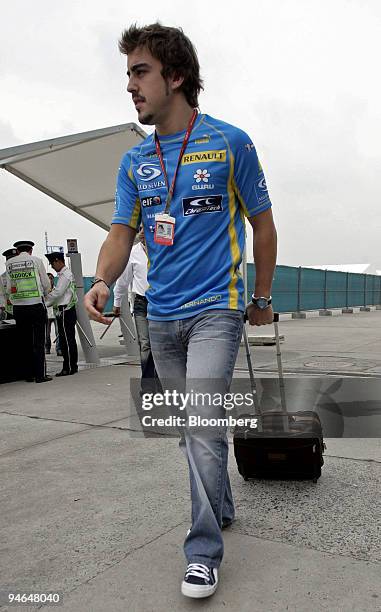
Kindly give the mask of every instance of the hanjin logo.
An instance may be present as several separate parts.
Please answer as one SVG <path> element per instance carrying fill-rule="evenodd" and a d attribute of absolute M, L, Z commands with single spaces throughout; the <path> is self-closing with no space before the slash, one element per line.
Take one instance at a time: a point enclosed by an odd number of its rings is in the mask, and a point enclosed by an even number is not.
<path fill-rule="evenodd" d="M 141 200 L 141 203 L 143 208 L 148 207 L 160 205 L 162 203 L 161 196 L 153 196 L 151 197 L 142 198 Z"/>
<path fill-rule="evenodd" d="M 148 163 L 141 163 L 137 169 L 137 173 L 142 181 L 150 181 L 155 179 L 161 175 L 162 171 L 159 165 Z"/>
<path fill-rule="evenodd" d="M 182 200 L 183 208 L 183 216 L 189 216 L 202 213 L 222 212 L 222 195 L 217 195 L 215 196 L 204 197 L 198 198 L 185 198 Z"/>

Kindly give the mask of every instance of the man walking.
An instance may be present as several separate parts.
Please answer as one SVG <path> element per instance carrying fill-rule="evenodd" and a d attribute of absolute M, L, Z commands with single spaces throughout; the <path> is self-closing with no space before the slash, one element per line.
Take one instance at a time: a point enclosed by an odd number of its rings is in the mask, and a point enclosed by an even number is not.
<path fill-rule="evenodd" d="M 44 300 L 50 289 L 50 282 L 41 259 L 32 255 L 34 243 L 30 241 L 18 241 L 13 244 L 17 251 L 17 255 L 8 260 L 6 264 L 7 282 L 7 290 L 13 309 L 13 313 L 22 347 L 23 357 L 25 368 L 25 379 L 30 382 L 42 383 L 53 380 L 46 373 L 45 350 L 46 318 L 47 318 Z"/>
<path fill-rule="evenodd" d="M 60 349 L 63 356 L 63 369 L 55 375 L 57 377 L 73 375 L 78 372 L 78 353 L 75 335 L 75 327 L 77 319 L 75 306 L 78 300 L 73 275 L 71 271 L 65 264 L 64 254 L 59 251 L 45 254 L 50 264 L 57 273 L 58 277 L 57 285 L 51 291 L 46 299 L 46 305 L 49 307 L 54 305 L 56 312 L 56 316 Z"/>
<path fill-rule="evenodd" d="M 137 229 L 142 221 L 145 231 L 149 262 L 147 298 L 150 340 L 156 368 L 161 381 L 169 377 L 183 381 L 186 391 L 197 379 L 222 380 L 225 390 L 229 389 L 242 332 L 245 305 L 242 279 L 239 270 L 245 239 L 245 215 L 253 228 L 256 277 L 253 302 L 247 309 L 250 325 L 262 325 L 272 322 L 271 287 L 276 257 L 276 234 L 264 175 L 251 139 L 242 130 L 197 111 L 199 94 L 202 87 L 197 56 L 193 45 L 180 29 L 154 24 L 143 28 L 133 26 L 123 34 L 118 47 L 127 57 L 128 90 L 135 105 L 140 123 L 155 126 L 155 132 L 123 156 L 118 176 L 115 209 L 111 229 L 101 249 L 93 285 L 84 302 L 91 318 L 107 324 L 111 321 L 101 314 L 109 296 L 109 287 L 126 266 Z M 218 571 L 223 555 L 222 527 L 234 520 L 234 506 L 227 469 L 228 447 L 226 431 L 207 438 L 186 426 L 180 444 L 188 460 L 192 503 L 192 524 L 183 545 L 188 565 L 181 587 L 183 595 L 198 598 L 214 594 L 218 583 Z M 197 408 L 200 417 L 222 415 L 211 405 Z"/>

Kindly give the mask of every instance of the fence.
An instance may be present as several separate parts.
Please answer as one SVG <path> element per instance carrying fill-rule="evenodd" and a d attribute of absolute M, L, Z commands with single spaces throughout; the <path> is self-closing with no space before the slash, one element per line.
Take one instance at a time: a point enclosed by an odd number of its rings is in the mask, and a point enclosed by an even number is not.
<path fill-rule="evenodd" d="M 319 270 L 308 268 L 278 265 L 275 270 L 272 291 L 274 310 L 281 312 L 298 312 L 308 310 L 320 310 L 340 308 L 361 307 L 381 304 L 381 276 L 364 274 Z M 247 267 L 248 293 L 246 301 L 250 301 L 255 282 L 255 265 L 248 262 Z M 104 311 L 111 312 L 113 304 L 113 294 L 112 292 Z M 84 277 L 84 287 L 85 293 L 90 287 L 92 277 Z"/>
<path fill-rule="evenodd" d="M 274 310 L 281 312 L 298 312 L 308 310 L 322 310 L 339 308 L 362 307 L 381 304 L 381 276 L 364 274 L 341 272 L 307 268 L 278 265 L 276 268 L 273 282 L 272 291 Z M 247 272 L 248 284 L 248 301 L 250 301 L 255 282 L 255 264 L 249 263 Z"/>
<path fill-rule="evenodd" d="M 111 312 L 113 307 L 113 286 L 112 286 L 109 299 L 105 307 L 104 312 Z M 84 292 L 86 293 L 90 288 L 91 284 L 93 280 L 93 277 L 84 277 Z"/>

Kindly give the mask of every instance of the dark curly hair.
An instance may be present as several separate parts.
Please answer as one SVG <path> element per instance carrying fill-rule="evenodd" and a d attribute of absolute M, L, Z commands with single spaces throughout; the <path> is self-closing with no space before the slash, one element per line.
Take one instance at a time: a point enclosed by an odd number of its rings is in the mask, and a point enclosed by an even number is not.
<path fill-rule="evenodd" d="M 159 22 L 140 28 L 135 24 L 123 32 L 118 44 L 120 52 L 127 55 L 139 47 L 147 47 L 153 57 L 160 61 L 162 65 L 162 75 L 164 79 L 175 75 L 185 77 L 180 89 L 191 107 L 198 107 L 198 96 L 203 87 L 203 82 L 200 76 L 200 68 L 196 51 L 192 43 L 180 28 L 162 26 Z"/>

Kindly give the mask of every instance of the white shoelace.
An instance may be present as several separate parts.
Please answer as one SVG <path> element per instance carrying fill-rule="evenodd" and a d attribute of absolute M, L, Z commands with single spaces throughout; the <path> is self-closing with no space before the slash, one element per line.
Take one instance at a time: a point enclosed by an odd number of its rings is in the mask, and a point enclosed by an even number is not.
<path fill-rule="evenodd" d="M 192 563 L 188 565 L 185 577 L 186 578 L 190 577 L 188 576 L 193 576 L 205 579 L 209 581 L 210 578 L 209 569 L 206 565 L 194 563 Z"/>

